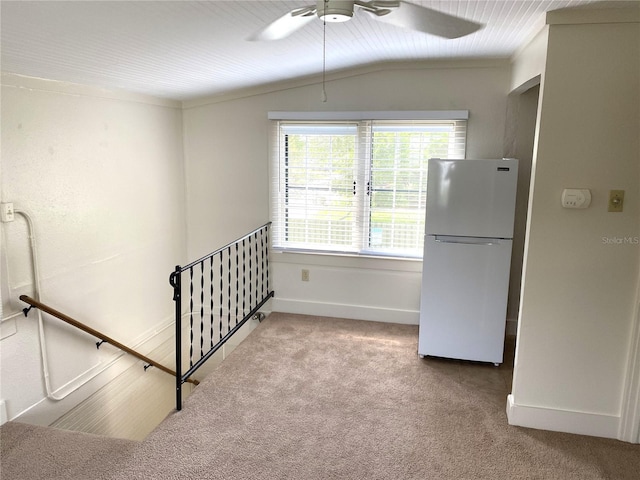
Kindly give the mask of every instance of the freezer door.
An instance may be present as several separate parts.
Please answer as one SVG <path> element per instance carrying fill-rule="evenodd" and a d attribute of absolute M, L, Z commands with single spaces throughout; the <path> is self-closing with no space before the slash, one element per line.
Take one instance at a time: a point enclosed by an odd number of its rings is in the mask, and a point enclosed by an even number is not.
<path fill-rule="evenodd" d="M 453 160 L 429 159 L 428 167 L 425 233 L 447 235 L 487 237 L 512 238 L 518 170 L 518 161 L 514 159 L 492 160 Z"/>
<path fill-rule="evenodd" d="M 512 240 L 437 236 L 426 236 L 423 269 L 418 354 L 502 364 L 506 319 L 506 310 Z"/>

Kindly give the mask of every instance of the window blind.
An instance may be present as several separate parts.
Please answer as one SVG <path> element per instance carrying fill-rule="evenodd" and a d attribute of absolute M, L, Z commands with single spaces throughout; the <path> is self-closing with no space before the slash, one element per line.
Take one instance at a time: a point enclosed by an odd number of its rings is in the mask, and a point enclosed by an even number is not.
<path fill-rule="evenodd" d="M 427 158 L 464 158 L 466 138 L 466 120 L 385 120 L 346 121 L 284 121 L 273 121 L 272 178 L 271 206 L 273 225 L 273 245 L 275 249 L 394 256 L 420 257 L 422 252 L 426 195 Z"/>

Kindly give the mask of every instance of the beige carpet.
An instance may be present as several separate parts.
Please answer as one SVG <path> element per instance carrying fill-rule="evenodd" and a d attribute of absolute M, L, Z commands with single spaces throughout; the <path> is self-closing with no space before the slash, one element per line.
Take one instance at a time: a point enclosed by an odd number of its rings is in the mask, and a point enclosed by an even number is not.
<path fill-rule="evenodd" d="M 395 479 L 596 479 L 637 480 L 640 469 L 640 446 L 611 440 L 509 427 L 506 420 L 505 405 L 510 376 L 508 368 L 446 360 L 420 359 L 417 355 L 417 327 L 280 314 L 272 314 L 187 399 L 181 412 L 173 412 L 146 440 L 120 453 L 108 468 L 108 478 L 119 479 Z M 96 478 L 93 471 L 77 477 L 77 468 L 68 478 Z M 23 479 L 37 478 L 25 467 Z"/>
<path fill-rule="evenodd" d="M 188 398 L 182 412 L 172 414 L 118 467 L 115 479 L 175 478 L 194 479 L 506 479 L 639 479 L 640 465 L 640 446 L 608 440 L 508 427 L 504 408 L 508 391 L 505 372 L 494 367 L 446 360 L 420 359 L 417 355 L 417 327 L 280 314 L 273 314 Z"/>
<path fill-rule="evenodd" d="M 52 428 L 10 422 L 0 426 L 0 480 L 23 480 L 46 479 L 55 480 L 88 479 L 102 480 L 110 478 L 112 465 L 124 462 L 124 458 L 132 452 L 133 448 L 138 442 Z"/>

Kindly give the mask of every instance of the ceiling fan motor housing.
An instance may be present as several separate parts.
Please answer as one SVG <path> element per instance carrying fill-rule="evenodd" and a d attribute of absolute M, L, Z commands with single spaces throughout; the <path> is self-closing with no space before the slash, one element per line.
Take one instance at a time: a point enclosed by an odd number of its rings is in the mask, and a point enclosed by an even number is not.
<path fill-rule="evenodd" d="M 354 7 L 354 1 L 330 0 L 317 0 L 317 16 L 322 20 L 329 22 L 345 22 L 352 18 Z"/>

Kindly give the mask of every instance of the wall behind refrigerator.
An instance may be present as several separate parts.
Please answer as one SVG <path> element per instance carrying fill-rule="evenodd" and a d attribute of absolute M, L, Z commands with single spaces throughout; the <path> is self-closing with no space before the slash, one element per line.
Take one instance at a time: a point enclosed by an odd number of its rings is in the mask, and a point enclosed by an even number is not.
<path fill-rule="evenodd" d="M 269 111 L 470 110 L 467 149 L 467 157 L 498 158 L 502 157 L 506 104 L 510 74 L 509 62 L 495 61 L 402 63 L 388 64 L 330 75 L 326 87 L 328 102 L 322 102 L 319 78 L 275 86 L 271 89 L 191 102 L 185 107 L 185 159 L 188 185 L 189 243 L 190 256 L 195 257 L 205 252 L 209 244 L 223 245 L 269 218 Z M 418 324 L 421 262 L 275 253 L 272 262 L 276 296 L 273 302 L 273 310 Z M 309 282 L 302 282 L 301 269 L 309 269 Z M 213 189 L 207 178 L 221 180 Z M 215 219 L 204 223 L 203 218 Z"/>

